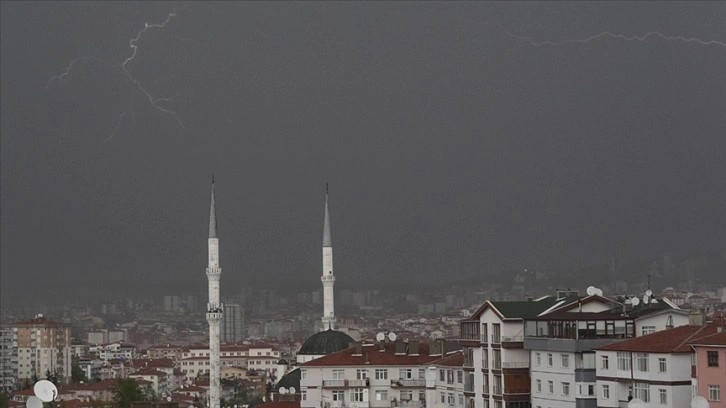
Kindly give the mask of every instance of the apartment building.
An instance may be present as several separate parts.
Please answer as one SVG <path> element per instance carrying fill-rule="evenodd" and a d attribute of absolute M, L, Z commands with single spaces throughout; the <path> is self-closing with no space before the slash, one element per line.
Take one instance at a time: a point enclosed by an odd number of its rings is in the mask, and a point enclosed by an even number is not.
<path fill-rule="evenodd" d="M 719 324 L 716 328 L 717 333 L 691 341 L 690 345 L 694 351 L 694 366 L 692 372 L 692 382 L 693 396 L 702 396 L 708 400 L 710 408 L 726 408 L 726 395 L 722 396 L 722 391 L 726 392 L 726 333 L 724 330 L 724 321 L 720 320 Z"/>
<path fill-rule="evenodd" d="M 657 331 L 688 323 L 688 314 L 663 302 L 637 308 L 594 294 L 551 309 L 525 321 L 524 347 L 530 353 L 531 401 L 534 408 L 577 408 L 597 407 L 596 384 L 596 365 L 594 348 L 635 337 L 644 329 Z"/>
<path fill-rule="evenodd" d="M 31 381 L 36 378 L 45 378 L 47 374 L 56 375 L 59 381 L 63 383 L 71 382 L 71 344 L 70 325 L 49 320 L 40 315 L 38 315 L 32 319 L 13 323 L 9 325 L 17 339 L 18 366 L 17 377 L 19 381 Z"/>
<path fill-rule="evenodd" d="M 11 327 L 2 327 L 0 330 L 0 392 L 9 392 L 17 388 L 16 384 L 18 368 L 18 352 L 17 333 Z"/>
<path fill-rule="evenodd" d="M 329 408 L 406 407 L 417 408 L 437 406 L 443 407 L 456 406 L 460 401 L 463 405 L 464 377 L 463 370 L 457 366 L 455 357 L 448 361 L 443 357 L 452 357 L 446 353 L 451 347 L 450 343 L 436 342 L 431 345 L 414 342 L 393 341 L 389 342 L 381 341 L 377 343 L 358 343 L 350 348 L 320 357 L 305 363 L 300 368 L 300 405 L 304 408 Z M 438 360 L 443 360 L 438 364 L 434 364 Z"/>
<path fill-rule="evenodd" d="M 220 345 L 220 361 L 222 367 L 243 367 L 254 370 L 270 372 L 276 369 L 281 353 L 280 349 L 268 344 L 261 343 L 250 345 Z M 209 372 L 209 349 L 207 345 L 199 345 L 197 346 L 191 346 L 183 352 L 180 362 L 180 367 L 187 380 L 192 380 L 198 376 Z"/>
<path fill-rule="evenodd" d="M 616 408 L 628 403 L 630 399 L 637 398 L 645 402 L 647 407 L 680 408 L 689 406 L 691 398 L 691 363 L 693 351 L 688 343 L 713 334 L 717 331 L 714 324 L 708 325 L 686 325 L 666 330 L 595 348 L 597 406 L 603 408 Z"/>
<path fill-rule="evenodd" d="M 574 291 L 559 291 L 556 296 L 547 296 L 536 299 L 529 298 L 524 301 L 487 301 L 467 319 L 460 321 L 460 341 L 463 346 L 463 367 L 473 386 L 464 392 L 468 408 L 530 408 L 530 356 L 528 351 L 524 349 L 524 319 L 535 317 L 544 312 L 566 304 L 578 296 Z"/>

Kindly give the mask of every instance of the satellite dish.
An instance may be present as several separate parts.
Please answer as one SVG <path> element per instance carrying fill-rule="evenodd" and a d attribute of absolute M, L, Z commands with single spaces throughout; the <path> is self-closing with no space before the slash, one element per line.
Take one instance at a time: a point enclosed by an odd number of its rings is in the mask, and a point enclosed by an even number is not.
<path fill-rule="evenodd" d="M 696 396 L 691 400 L 690 407 L 693 408 L 708 408 L 709 406 L 708 401 L 702 396 Z"/>
<path fill-rule="evenodd" d="M 596 288 L 596 290 L 594 291 L 596 291 L 595 295 L 599 296 L 603 296 L 603 292 L 602 289 Z"/>
<path fill-rule="evenodd" d="M 640 302 L 640 299 L 636 297 L 635 297 L 631 299 L 630 300 L 633 306 L 637 306 Z"/>
<path fill-rule="evenodd" d="M 280 387 L 279 389 L 279 393 L 282 394 L 287 394 L 288 392 L 288 390 L 284 387 Z"/>
<path fill-rule="evenodd" d="M 167 402 L 171 402 L 172 401 L 172 397 L 170 396 L 169 396 L 166 398 Z"/>
<path fill-rule="evenodd" d="M 597 288 L 593 286 L 589 286 L 586 290 L 587 295 L 591 296 L 595 294 Z"/>
<path fill-rule="evenodd" d="M 388 335 L 389 340 L 392 342 L 393 342 L 397 339 L 397 335 L 393 332 L 390 332 Z"/>
<path fill-rule="evenodd" d="M 648 295 L 644 295 L 643 298 L 643 303 L 646 304 L 650 303 L 650 297 Z"/>
<path fill-rule="evenodd" d="M 645 402 L 642 400 L 637 398 L 633 398 L 628 404 L 627 407 L 630 408 L 645 408 Z"/>
<path fill-rule="evenodd" d="M 49 402 L 53 401 L 58 394 L 56 386 L 51 382 L 47 380 L 41 380 L 36 382 L 34 386 L 34 392 L 37 397 L 43 402 Z"/>
<path fill-rule="evenodd" d="M 651 297 L 653 293 L 652 290 L 648 289 L 647 291 L 646 289 L 645 295 L 649 297 Z"/>
<path fill-rule="evenodd" d="M 380 342 L 380 341 L 384 341 L 385 337 L 385 334 L 383 332 L 379 332 L 376 336 L 376 340 Z"/>
<path fill-rule="evenodd" d="M 289 393 L 291 394 L 295 394 L 296 392 L 296 391 L 295 387 L 290 387 L 289 389 Z"/>
<path fill-rule="evenodd" d="M 32 396 L 27 399 L 26 404 L 26 408 L 43 408 L 43 401 L 39 398 L 35 396 Z"/>

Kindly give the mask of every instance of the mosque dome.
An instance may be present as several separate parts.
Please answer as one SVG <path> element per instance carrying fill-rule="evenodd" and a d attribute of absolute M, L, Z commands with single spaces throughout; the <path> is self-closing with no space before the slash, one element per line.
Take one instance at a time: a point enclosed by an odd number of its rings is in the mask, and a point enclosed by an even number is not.
<path fill-rule="evenodd" d="M 342 332 L 330 329 L 316 333 L 308 338 L 303 344 L 297 354 L 300 355 L 317 355 L 321 356 L 347 349 L 353 341 L 355 340 L 348 335 Z"/>

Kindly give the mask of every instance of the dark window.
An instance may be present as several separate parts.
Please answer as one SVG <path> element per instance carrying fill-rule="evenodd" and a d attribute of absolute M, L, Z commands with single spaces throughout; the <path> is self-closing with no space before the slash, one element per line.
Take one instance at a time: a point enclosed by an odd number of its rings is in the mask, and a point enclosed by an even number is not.
<path fill-rule="evenodd" d="M 718 367 L 719 365 L 719 359 L 718 352 L 716 351 L 707 351 L 707 358 L 708 366 L 711 367 Z"/>

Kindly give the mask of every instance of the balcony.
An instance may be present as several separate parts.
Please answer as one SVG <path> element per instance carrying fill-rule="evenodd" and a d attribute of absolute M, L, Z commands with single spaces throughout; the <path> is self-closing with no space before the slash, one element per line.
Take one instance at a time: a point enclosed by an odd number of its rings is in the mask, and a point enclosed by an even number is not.
<path fill-rule="evenodd" d="M 323 380 L 322 387 L 325 388 L 344 388 L 349 387 L 354 388 L 369 387 L 369 379 L 354 379 L 350 380 L 342 379 L 342 380 L 339 379 L 335 380 Z"/>
<path fill-rule="evenodd" d="M 502 368 L 507 369 L 525 368 L 529 368 L 531 363 L 527 362 L 505 362 L 503 363 L 502 364 Z"/>
<path fill-rule="evenodd" d="M 398 380 L 391 380 L 391 387 L 413 387 L 422 388 L 426 387 L 426 379 L 400 379 Z"/>
<path fill-rule="evenodd" d="M 425 405 L 425 400 L 418 401 L 414 400 L 409 400 L 395 401 L 395 400 L 391 402 L 391 406 L 393 407 L 410 408 L 423 408 L 427 405 Z"/>
<path fill-rule="evenodd" d="M 504 393 L 505 394 L 510 395 L 525 394 L 529 394 L 530 392 L 530 388 L 528 387 L 511 387 L 509 388 L 505 388 Z"/>

